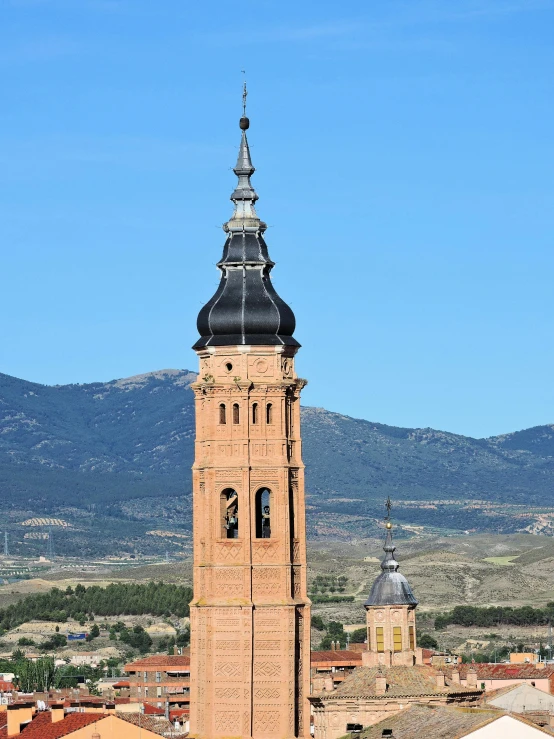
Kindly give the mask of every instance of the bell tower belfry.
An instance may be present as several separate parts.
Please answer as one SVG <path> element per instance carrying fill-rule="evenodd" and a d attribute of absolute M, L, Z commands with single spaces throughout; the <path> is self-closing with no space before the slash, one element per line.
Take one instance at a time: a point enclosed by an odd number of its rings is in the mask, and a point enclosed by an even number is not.
<path fill-rule="evenodd" d="M 269 275 L 273 266 L 263 236 L 266 226 L 255 213 L 256 194 L 249 179 L 254 172 L 246 135 L 250 122 L 244 113 L 239 125 L 243 132 L 235 171 L 239 182 L 231 197 L 236 209 L 224 227 L 227 237 L 220 262 L 221 281 L 216 293 L 198 315 L 199 338 L 194 347 L 200 362 L 199 380 L 193 384 L 196 407 L 196 434 L 193 488 L 194 595 L 191 604 L 191 736 L 201 739 L 230 737 L 277 738 L 309 737 L 310 602 L 307 598 L 304 469 L 301 458 L 300 392 L 305 383 L 295 373 L 294 357 L 300 344 L 292 337 L 296 322 L 291 308 L 276 294 Z"/>

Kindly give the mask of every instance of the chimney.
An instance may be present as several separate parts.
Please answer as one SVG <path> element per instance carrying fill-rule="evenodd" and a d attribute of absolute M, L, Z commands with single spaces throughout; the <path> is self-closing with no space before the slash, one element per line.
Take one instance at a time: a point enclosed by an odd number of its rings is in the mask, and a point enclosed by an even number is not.
<path fill-rule="evenodd" d="M 460 685 L 460 674 L 458 670 L 454 669 L 452 672 L 451 681 L 454 684 Z"/>
<path fill-rule="evenodd" d="M 173 655 L 176 656 L 178 655 L 178 648 L 176 644 L 173 647 Z"/>
<path fill-rule="evenodd" d="M 63 702 L 61 703 L 53 703 L 51 706 L 51 718 L 53 724 L 64 719 L 65 715 L 64 706 Z"/>
<path fill-rule="evenodd" d="M 467 671 L 466 686 L 469 688 L 477 688 L 477 672 L 473 666 Z"/>
<path fill-rule="evenodd" d="M 325 689 L 324 684 L 324 677 L 320 675 L 315 675 L 312 679 L 312 692 L 315 693 L 321 692 Z"/>
<path fill-rule="evenodd" d="M 375 683 L 375 689 L 376 695 L 385 695 L 387 688 L 387 683 L 386 676 L 380 671 L 376 674 Z"/>
<path fill-rule="evenodd" d="M 34 703 L 30 702 L 25 703 L 16 703 L 7 706 L 7 736 L 10 737 L 20 735 L 22 725 L 30 722 L 33 717 L 33 713 Z"/>
<path fill-rule="evenodd" d="M 445 675 L 442 671 L 438 671 L 436 675 L 436 683 L 437 687 L 442 688 L 446 688 Z"/>
<path fill-rule="evenodd" d="M 394 739 L 393 730 L 391 729 L 383 729 L 382 734 L 382 738 L 393 739 Z"/>

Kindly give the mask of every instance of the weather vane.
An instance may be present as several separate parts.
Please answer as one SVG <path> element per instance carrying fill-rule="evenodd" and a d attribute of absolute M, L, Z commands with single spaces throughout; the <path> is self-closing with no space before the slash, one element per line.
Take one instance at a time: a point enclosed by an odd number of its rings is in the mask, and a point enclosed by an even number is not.
<path fill-rule="evenodd" d="M 391 501 L 390 496 L 388 496 L 385 505 L 387 513 L 387 514 L 385 518 L 387 528 L 391 528 L 392 526 L 391 522 L 390 521 L 390 515 L 392 506 L 392 502 Z"/>
<path fill-rule="evenodd" d="M 247 88 L 246 79 L 244 79 L 243 86 L 242 100 L 243 112 L 243 117 L 246 117 L 246 102 L 248 91 L 247 93 Z M 246 72 L 245 70 L 241 70 L 241 71 L 245 76 Z"/>

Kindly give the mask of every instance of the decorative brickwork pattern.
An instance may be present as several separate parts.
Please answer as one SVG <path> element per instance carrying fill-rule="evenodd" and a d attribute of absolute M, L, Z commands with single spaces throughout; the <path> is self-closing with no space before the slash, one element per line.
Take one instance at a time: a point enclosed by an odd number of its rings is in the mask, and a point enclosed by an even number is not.
<path fill-rule="evenodd" d="M 309 618 L 306 589 L 305 530 L 303 467 L 300 458 L 300 389 L 304 384 L 294 376 L 294 347 L 220 347 L 199 350 L 202 373 L 195 387 L 197 420 L 196 455 L 193 470 L 194 554 L 194 596 L 191 606 L 191 669 L 197 677 L 191 689 L 191 735 L 198 739 L 226 739 L 244 736 L 254 739 L 309 738 L 309 728 L 305 720 L 306 681 L 309 677 Z M 265 529 L 260 500 L 270 501 L 269 523 Z M 308 627 L 297 625 L 299 608 L 307 619 Z M 227 506 L 228 490 L 237 491 L 235 502 Z"/>

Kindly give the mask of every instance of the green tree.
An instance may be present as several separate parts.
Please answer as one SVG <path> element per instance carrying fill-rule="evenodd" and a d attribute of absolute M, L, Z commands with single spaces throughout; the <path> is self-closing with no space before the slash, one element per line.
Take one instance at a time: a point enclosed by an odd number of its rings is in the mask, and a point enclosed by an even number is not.
<path fill-rule="evenodd" d="M 311 626 L 319 631 L 325 631 L 325 624 L 321 616 L 317 615 L 312 615 L 311 620 Z"/>
<path fill-rule="evenodd" d="M 364 643 L 367 638 L 367 629 L 364 627 L 355 630 L 351 633 L 350 638 L 350 643 Z"/>
<path fill-rule="evenodd" d="M 422 648 L 429 649 L 433 649 L 437 650 L 439 647 L 437 640 L 429 634 L 422 634 L 418 639 L 418 646 Z"/>
<path fill-rule="evenodd" d="M 21 646 L 35 646 L 36 644 L 34 640 L 30 638 L 26 637 L 20 637 L 18 641 L 18 645 Z"/>

